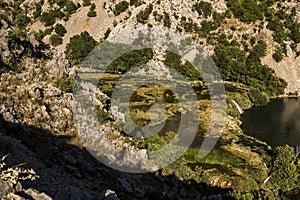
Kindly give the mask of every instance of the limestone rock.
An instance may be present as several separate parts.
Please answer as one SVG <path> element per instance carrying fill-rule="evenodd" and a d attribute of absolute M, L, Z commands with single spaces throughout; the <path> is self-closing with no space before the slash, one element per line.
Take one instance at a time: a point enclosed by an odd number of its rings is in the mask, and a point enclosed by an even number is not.
<path fill-rule="evenodd" d="M 53 54 L 54 54 L 51 60 L 47 63 L 45 67 L 48 71 L 49 72 L 49 76 L 55 79 L 57 79 L 62 78 L 64 74 L 69 74 L 69 69 L 70 65 L 69 62 L 66 57 L 64 53 L 54 51 Z"/>
<path fill-rule="evenodd" d="M 43 200 L 51 200 L 53 199 L 44 193 L 40 193 L 40 192 L 35 190 L 31 188 L 30 188 L 28 189 L 27 189 L 24 193 L 30 196 L 34 199 Z"/>
<path fill-rule="evenodd" d="M 14 193 L 15 191 L 13 183 L 0 179 L 0 197 L 2 197 L 6 196 L 10 193 Z"/>

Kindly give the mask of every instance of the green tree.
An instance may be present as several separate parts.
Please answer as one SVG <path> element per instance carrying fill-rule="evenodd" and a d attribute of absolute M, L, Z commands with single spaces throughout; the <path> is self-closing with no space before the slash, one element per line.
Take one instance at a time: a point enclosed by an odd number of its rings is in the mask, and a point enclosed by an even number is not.
<path fill-rule="evenodd" d="M 83 0 L 83 6 L 85 7 L 86 6 L 90 6 L 91 5 L 91 1 L 89 0 Z"/>
<path fill-rule="evenodd" d="M 92 10 L 90 10 L 87 14 L 88 17 L 96 17 L 97 15 L 96 11 Z"/>
<path fill-rule="evenodd" d="M 262 20 L 263 18 L 263 11 L 264 7 L 258 5 L 258 0 L 228 0 L 227 2 L 227 6 L 233 13 L 235 17 L 240 19 L 243 22 L 254 22 L 257 20 Z"/>
<path fill-rule="evenodd" d="M 25 28 L 30 21 L 30 20 L 29 16 L 28 18 L 26 14 L 18 14 L 16 17 L 15 21 L 16 25 L 20 28 Z"/>
<path fill-rule="evenodd" d="M 276 49 L 276 50 L 273 54 L 272 56 L 276 62 L 280 62 L 283 58 L 283 53 L 281 49 Z"/>
<path fill-rule="evenodd" d="M 299 175 L 297 170 L 296 161 L 296 156 L 294 148 L 287 145 L 283 146 L 279 146 L 274 149 L 277 151 L 277 154 L 274 160 L 274 161 L 271 174 L 271 183 L 272 181 L 274 187 L 278 190 L 282 190 L 283 192 L 290 191 L 296 188 Z"/>
<path fill-rule="evenodd" d="M 63 39 L 58 35 L 57 34 L 53 34 L 52 36 L 51 34 L 50 40 L 50 44 L 55 47 L 61 45 L 63 43 Z"/>
<path fill-rule="evenodd" d="M 78 8 L 74 3 L 73 1 L 69 0 L 67 0 L 65 4 L 65 8 L 64 10 L 68 16 L 69 15 L 75 13 Z"/>
<path fill-rule="evenodd" d="M 68 93 L 72 92 L 75 83 L 73 78 L 67 77 L 65 74 L 64 76 L 56 81 L 55 82 L 56 87 L 57 87 L 61 90 L 65 92 L 69 92 Z"/>
<path fill-rule="evenodd" d="M 133 5 L 137 7 L 143 4 L 143 1 L 139 0 L 130 0 L 130 5 L 133 6 Z"/>
<path fill-rule="evenodd" d="M 113 12 L 115 16 L 116 16 L 127 10 L 129 6 L 129 3 L 126 1 L 121 1 L 121 2 L 115 5 L 115 10 Z"/>
<path fill-rule="evenodd" d="M 56 20 L 56 18 L 62 19 L 65 15 L 60 9 L 56 9 L 52 10 L 48 11 L 50 12 L 46 12 L 42 13 L 41 17 L 41 21 L 46 25 L 44 26 L 50 26 L 54 24 Z"/>
<path fill-rule="evenodd" d="M 150 4 L 151 5 L 148 5 L 146 9 L 141 11 L 137 14 L 137 22 L 145 24 L 148 20 L 149 16 L 152 12 L 153 8 L 154 7 Z"/>
<path fill-rule="evenodd" d="M 55 30 L 56 34 L 57 34 L 62 37 L 67 33 L 67 31 L 63 25 L 62 24 L 58 24 L 55 26 Z"/>
<path fill-rule="evenodd" d="M 203 15 L 206 19 L 210 14 L 211 16 L 212 11 L 212 7 L 211 3 L 202 1 L 200 3 L 196 3 L 193 7 L 193 9 L 197 11 L 199 15 Z"/>
<path fill-rule="evenodd" d="M 90 36 L 88 32 L 84 31 L 86 32 L 82 32 L 80 35 L 76 35 L 71 38 L 69 43 L 66 48 L 66 53 L 67 57 L 72 65 L 80 64 L 85 58 L 93 49 L 96 45 L 97 44 L 95 40 Z"/>

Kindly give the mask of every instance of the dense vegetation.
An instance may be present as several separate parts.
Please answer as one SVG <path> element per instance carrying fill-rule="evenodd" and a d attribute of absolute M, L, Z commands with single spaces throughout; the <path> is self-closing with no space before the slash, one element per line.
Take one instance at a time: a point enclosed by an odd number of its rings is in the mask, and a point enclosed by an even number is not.
<path fill-rule="evenodd" d="M 58 24 L 55 26 L 55 30 L 56 34 L 57 34 L 62 37 L 67 33 L 67 31 L 63 25 L 62 24 Z"/>
<path fill-rule="evenodd" d="M 74 85 L 75 83 L 73 78 L 69 77 L 68 78 L 65 74 L 63 77 L 55 81 L 55 85 L 60 89 L 65 92 L 68 92 L 69 93 L 73 91 Z"/>
<path fill-rule="evenodd" d="M 50 36 L 49 41 L 50 39 L 50 44 L 55 47 L 61 45 L 63 43 L 63 39 L 61 38 L 62 37 L 56 34 L 54 34 Z"/>
<path fill-rule="evenodd" d="M 121 2 L 115 5 L 115 10 L 113 12 L 115 16 L 116 16 L 127 10 L 129 6 L 129 3 L 126 1 L 121 1 Z"/>
<path fill-rule="evenodd" d="M 229 84 L 242 86 L 243 90 L 234 88 L 230 93 L 229 98 L 235 97 L 245 104 L 259 106 L 265 105 L 268 101 L 270 96 L 275 96 L 283 93 L 286 83 L 275 75 L 273 70 L 261 63 L 260 58 L 267 54 L 267 44 L 259 37 L 243 34 L 242 41 L 233 39 L 231 35 L 225 35 L 218 30 L 225 21 L 233 16 L 248 24 L 254 24 L 262 20 L 260 24 L 255 26 L 255 33 L 261 31 L 264 25 L 271 30 L 276 44 L 276 49 L 272 56 L 279 63 L 287 53 L 287 43 L 295 51 L 297 45 L 300 41 L 299 22 L 296 21 L 296 8 L 290 8 L 283 6 L 281 1 L 237 0 L 227 0 L 229 10 L 224 13 L 214 12 L 210 3 L 200 1 L 193 6 L 194 11 L 204 19 L 199 26 L 192 18 L 180 17 L 182 27 L 177 28 L 191 34 L 197 39 L 206 38 L 208 44 L 214 47 L 214 60 L 221 73 L 223 79 Z M 230 140 L 220 139 L 216 152 L 209 154 L 207 158 L 201 159 L 197 156 L 198 148 L 191 148 L 177 161 L 163 170 L 167 171 L 170 167 L 176 176 L 180 177 L 191 184 L 211 183 L 209 177 L 222 177 L 220 173 L 234 175 L 230 177 L 235 184 L 230 186 L 234 190 L 229 194 L 236 199 L 274 199 L 283 198 L 284 193 L 299 188 L 299 161 L 298 154 L 293 147 L 285 146 L 276 148 L 276 153 L 272 154 L 265 153 L 260 143 L 251 139 L 235 130 L 230 129 L 227 134 Z M 4 68 L 22 71 L 21 64 L 24 57 L 36 57 L 40 51 L 41 46 L 33 46 L 28 37 L 26 28 L 32 21 L 20 7 L 22 1 L 14 1 L 9 7 L 5 2 L 0 2 L 0 7 L 7 10 L 0 14 L 1 19 L 8 23 L 11 28 L 7 36 L 9 50 L 13 55 L 9 62 L 5 63 L 0 55 L 0 73 Z M 42 12 L 42 1 L 36 5 L 33 15 L 34 19 L 41 20 L 47 28 L 34 34 L 38 42 L 43 45 L 42 39 L 47 35 L 51 35 L 49 39 L 52 46 L 59 46 L 62 42 L 62 38 L 66 33 L 65 27 L 61 23 L 56 24 L 57 19 L 67 20 L 81 5 L 76 5 L 70 0 L 50 0 L 50 10 Z M 153 56 L 153 49 L 142 49 L 132 51 L 118 58 L 108 66 L 107 73 L 122 74 L 135 67 L 147 63 Z M 97 43 L 86 31 L 78 35 L 73 36 L 66 48 L 66 55 L 72 65 L 81 64 L 86 57 L 94 48 Z M 167 52 L 165 62 L 168 66 L 177 70 L 189 80 L 194 81 L 202 81 L 201 74 L 188 62 L 181 62 L 181 57 L 174 53 Z M 174 136 L 174 132 L 168 132 L 163 135 L 158 135 L 145 139 L 135 139 L 130 142 L 137 147 L 154 151 L 166 145 Z M 226 149 L 229 145 L 238 145 L 245 150 L 258 153 L 269 168 L 268 172 L 264 166 L 254 166 L 247 162 L 253 154 L 236 155 L 237 151 Z M 74 85 L 74 79 L 65 76 L 55 81 L 55 86 L 66 92 L 72 92 Z M 114 14 L 119 15 L 127 10 L 129 6 L 140 6 L 143 2 L 139 0 L 130 0 L 130 2 L 122 1 L 115 6 Z M 149 5 L 137 14 L 137 21 L 144 24 L 148 22 L 153 9 L 153 5 Z M 153 15 L 156 21 L 162 22 L 164 26 L 171 28 L 171 13 L 164 13 L 160 15 L 154 10 Z M 111 120 L 110 114 L 97 107 L 97 117 L 101 124 Z M 99 88 L 109 95 L 113 89 L 113 83 L 104 81 L 99 83 Z M 90 17 L 96 17 L 95 5 L 88 0 L 83 0 L 83 6 L 90 6 L 90 11 L 86 14 Z M 102 58 L 108 57 L 115 52 L 103 52 Z M 140 112 L 134 111 L 136 121 L 141 121 L 137 116 Z M 228 113 L 235 117 L 239 116 L 229 109 Z M 109 28 L 104 35 L 106 39 L 111 31 Z M 238 28 L 232 25 L 229 31 L 234 31 Z M 210 174 L 206 174 L 208 169 L 215 169 Z M 206 104 L 200 108 L 204 110 L 210 105 Z M 0 23 L 0 30 L 5 25 Z M 200 91 L 204 94 L 208 91 Z"/>
<path fill-rule="evenodd" d="M 202 1 L 198 3 L 197 3 L 193 6 L 193 10 L 194 8 L 198 13 L 200 15 L 204 16 L 206 18 L 210 15 L 212 14 L 212 7 L 211 3 L 206 2 Z"/>
<path fill-rule="evenodd" d="M 227 5 L 233 13 L 235 17 L 240 19 L 241 21 L 246 22 L 254 22 L 257 20 L 262 20 L 263 18 L 263 12 L 264 6 L 258 4 L 258 0 L 228 0 L 227 3 Z"/>
<path fill-rule="evenodd" d="M 88 32 L 83 32 L 79 35 L 76 35 L 71 38 L 70 39 L 70 43 L 67 45 L 65 53 L 66 53 L 67 57 L 72 65 L 80 64 L 93 49 L 96 45 L 97 44 L 95 40 L 90 36 Z"/>
<path fill-rule="evenodd" d="M 286 86 L 286 82 L 280 78 L 276 77 L 274 71 L 267 66 L 261 64 L 260 57 L 264 56 L 266 52 L 266 44 L 262 41 L 258 41 L 247 56 L 246 52 L 234 43 L 230 43 L 226 41 L 222 44 L 216 45 L 215 50 L 215 54 L 213 57 L 215 63 L 220 70 L 222 76 L 224 80 L 233 82 L 242 83 L 251 87 L 251 88 L 255 88 L 259 91 L 267 93 L 269 95 L 273 95 L 275 96 L 283 93 Z"/>
<path fill-rule="evenodd" d="M 36 7 L 35 17 L 40 17 L 40 19 L 45 25 L 46 26 L 50 26 L 54 24 L 57 18 L 58 19 L 63 19 L 63 17 L 66 21 L 69 18 L 71 14 L 75 13 L 76 11 L 80 6 L 80 4 L 76 5 L 70 0 L 63 1 L 61 0 L 51 0 L 53 1 L 49 1 L 50 7 L 51 5 L 52 9 L 46 12 L 41 12 L 41 6 L 43 2 L 42 0 Z M 58 8 L 55 8 L 54 5 L 58 5 Z"/>
<path fill-rule="evenodd" d="M 189 80 L 202 80 L 201 74 L 195 68 L 190 62 L 186 62 L 183 64 L 180 56 L 176 54 L 171 52 L 167 52 L 165 61 L 165 65 L 166 65 L 177 70 L 179 73 Z"/>
<path fill-rule="evenodd" d="M 87 14 L 88 17 L 96 17 L 97 15 L 96 10 L 95 12 L 96 6 L 93 2 L 93 4 L 91 4 L 89 12 Z"/>

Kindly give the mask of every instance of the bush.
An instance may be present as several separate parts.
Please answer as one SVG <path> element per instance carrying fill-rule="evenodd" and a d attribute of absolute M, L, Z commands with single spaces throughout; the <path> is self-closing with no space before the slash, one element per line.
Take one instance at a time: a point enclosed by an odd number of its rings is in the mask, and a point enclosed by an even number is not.
<path fill-rule="evenodd" d="M 57 9 L 53 10 L 50 10 L 52 11 L 42 13 L 41 17 L 41 21 L 46 25 L 44 26 L 50 26 L 54 24 L 56 19 L 57 18 L 58 18 L 62 19 L 65 15 L 61 10 Z"/>
<path fill-rule="evenodd" d="M 152 5 L 149 5 L 145 10 L 141 11 L 137 14 L 137 22 L 145 24 L 148 20 L 150 14 L 152 13 L 153 7 Z"/>
<path fill-rule="evenodd" d="M 183 64 L 182 64 L 180 56 L 176 54 L 171 52 L 167 52 L 164 64 L 170 67 L 175 69 L 186 78 L 190 80 L 202 80 L 201 75 L 197 69 L 189 62 L 188 61 Z"/>
<path fill-rule="evenodd" d="M 171 27 L 171 23 L 169 14 L 168 13 L 164 13 L 164 26 L 170 28 Z"/>
<path fill-rule="evenodd" d="M 143 4 L 143 1 L 139 0 L 130 0 L 130 5 L 133 6 L 133 4 L 136 8 L 137 7 Z"/>
<path fill-rule="evenodd" d="M 35 10 L 33 14 L 34 19 L 35 19 L 41 16 L 42 10 L 42 3 L 36 3 L 35 6 Z"/>
<path fill-rule="evenodd" d="M 41 43 L 43 38 L 47 35 L 50 35 L 52 33 L 53 29 L 54 28 L 48 28 L 44 30 L 45 31 L 40 30 L 34 34 L 37 41 L 39 41 Z"/>
<path fill-rule="evenodd" d="M 67 15 L 69 15 L 75 13 L 78 8 L 78 6 L 77 6 L 72 2 L 74 1 L 68 0 L 66 2 L 64 11 L 65 11 Z"/>
<path fill-rule="evenodd" d="M 83 6 L 90 6 L 91 4 L 90 0 L 83 0 Z"/>
<path fill-rule="evenodd" d="M 91 3 L 90 10 L 95 10 L 96 6 L 94 3 L 92 5 Z"/>
<path fill-rule="evenodd" d="M 263 11 L 264 7 L 260 6 L 258 6 L 258 0 L 228 0 L 227 2 L 227 6 L 233 13 L 235 17 L 240 19 L 243 22 L 254 22 L 257 20 L 262 20 L 264 15 L 263 16 Z"/>
<path fill-rule="evenodd" d="M 69 43 L 66 48 L 66 53 L 67 57 L 72 65 L 80 64 L 85 58 L 93 49 L 96 45 L 96 41 L 90 36 L 88 32 L 83 32 L 79 35 L 76 35 L 71 38 Z"/>
<path fill-rule="evenodd" d="M 111 29 L 109 27 L 106 32 L 104 34 L 104 39 L 107 39 L 111 31 Z"/>
<path fill-rule="evenodd" d="M 116 4 L 115 9 L 113 12 L 115 16 L 116 16 L 127 10 L 129 6 L 129 3 L 126 1 L 121 1 L 120 3 Z"/>
<path fill-rule="evenodd" d="M 63 40 L 59 35 L 55 34 L 51 36 L 49 40 L 50 40 L 50 44 L 55 47 L 61 45 L 63 42 Z"/>
<path fill-rule="evenodd" d="M 75 81 L 74 83 L 74 79 L 69 77 L 63 76 L 62 78 L 58 79 L 55 83 L 56 87 L 57 87 L 61 90 L 68 93 L 71 93 L 74 87 Z"/>
<path fill-rule="evenodd" d="M 279 189 L 283 191 L 283 192 L 290 191 L 296 188 L 297 188 L 297 184 L 299 175 L 297 170 L 296 159 L 296 155 L 293 147 L 291 147 L 287 145 L 283 146 L 279 146 L 274 149 L 277 151 L 277 154 L 274 160 L 274 161 L 271 174 L 271 182 L 272 182 L 275 189 L 279 190 Z"/>
<path fill-rule="evenodd" d="M 287 35 L 285 32 L 283 23 L 277 18 L 273 20 L 268 23 L 267 28 L 273 31 L 273 37 L 276 42 L 281 43 L 286 39 Z"/>
<path fill-rule="evenodd" d="M 254 65 L 258 63 L 258 65 L 261 61 L 260 62 L 260 57 L 262 57 L 266 55 L 267 44 L 263 41 L 261 40 L 260 39 L 250 52 L 249 56 L 247 58 L 247 64 L 250 65 Z"/>
<path fill-rule="evenodd" d="M 264 55 L 265 51 L 265 44 L 258 41 L 258 44 L 252 49 L 251 53 L 246 60 L 246 53 L 237 46 L 232 46 L 227 44 L 223 45 L 217 45 L 215 48 L 215 53 L 213 57 L 216 65 L 219 69 L 223 79 L 228 81 L 239 82 L 257 89 L 262 92 L 275 96 L 283 93 L 286 86 L 286 82 L 280 78 L 276 77 L 275 72 L 267 66 L 261 64 L 259 57 L 260 55 Z M 259 96 L 254 96 L 259 98 Z"/>
<path fill-rule="evenodd" d="M 67 31 L 63 25 L 62 24 L 58 24 L 55 26 L 55 30 L 56 34 L 62 37 L 67 33 Z"/>
<path fill-rule="evenodd" d="M 296 23 L 293 23 L 292 27 L 289 29 L 291 30 L 290 37 L 295 43 L 300 43 L 300 33 L 299 28 L 300 30 L 300 24 Z"/>
<path fill-rule="evenodd" d="M 88 17 L 96 17 L 97 15 L 96 11 L 92 10 L 90 10 L 87 14 Z"/>
<path fill-rule="evenodd" d="M 98 106 L 96 106 L 96 114 L 99 124 L 101 125 L 108 121 L 109 121 L 110 117 L 109 114 L 102 109 Z"/>
<path fill-rule="evenodd" d="M 264 106 L 269 102 L 269 98 L 268 95 L 258 90 L 259 89 L 252 88 L 249 93 L 248 95 L 252 103 L 256 106 Z"/>
<path fill-rule="evenodd" d="M 196 3 L 193 7 L 193 9 L 197 11 L 199 15 L 203 15 L 206 18 L 211 15 L 212 11 L 212 7 L 211 3 L 206 2 L 202 1 L 200 3 Z"/>
<path fill-rule="evenodd" d="M 18 14 L 16 17 L 15 21 L 16 25 L 20 28 L 25 28 L 29 23 L 30 22 L 30 18 L 26 16 L 28 15 L 24 14 Z"/>
<path fill-rule="evenodd" d="M 141 65 L 147 63 L 152 57 L 153 59 L 153 50 L 151 49 L 138 49 L 140 50 L 135 50 L 127 53 L 123 55 L 110 64 L 110 65 L 107 70 L 111 72 L 119 72 L 124 73 L 133 68 Z"/>
<path fill-rule="evenodd" d="M 283 53 L 281 49 L 276 49 L 276 50 L 273 54 L 272 56 L 276 62 L 280 62 L 283 58 Z"/>

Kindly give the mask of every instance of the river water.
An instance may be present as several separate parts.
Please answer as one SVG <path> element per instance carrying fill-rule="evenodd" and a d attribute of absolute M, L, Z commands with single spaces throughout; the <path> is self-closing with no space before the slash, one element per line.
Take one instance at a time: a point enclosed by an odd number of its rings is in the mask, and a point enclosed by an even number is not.
<path fill-rule="evenodd" d="M 242 128 L 245 134 L 253 136 L 256 138 L 266 142 L 271 146 L 274 147 L 281 145 L 288 144 L 294 147 L 300 144 L 300 99 L 296 98 L 283 98 L 271 100 L 265 107 L 256 107 L 246 111 L 242 116 L 242 122 L 243 120 Z"/>

